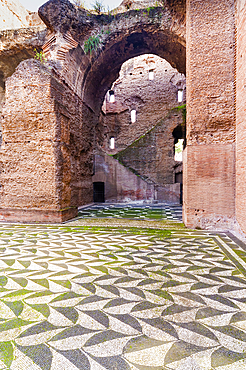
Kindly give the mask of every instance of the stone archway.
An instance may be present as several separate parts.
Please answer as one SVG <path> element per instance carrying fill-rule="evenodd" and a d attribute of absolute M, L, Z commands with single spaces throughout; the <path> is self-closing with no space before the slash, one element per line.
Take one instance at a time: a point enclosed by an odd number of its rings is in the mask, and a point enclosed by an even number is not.
<path fill-rule="evenodd" d="M 51 33 L 48 41 L 44 46 L 44 50 L 49 59 L 54 61 L 59 67 L 59 72 L 89 107 L 95 112 L 99 112 L 106 92 L 118 76 L 122 64 L 130 58 L 144 54 L 155 54 L 165 59 L 181 73 L 186 73 L 185 6 L 178 12 L 174 11 L 175 8 L 153 7 L 146 9 L 133 10 L 115 15 L 101 15 L 97 16 L 86 11 L 76 8 L 67 0 L 58 1 L 50 0 L 39 9 L 39 14 Z M 100 40 L 97 48 L 90 53 L 85 52 L 85 43 L 92 38 Z M 69 78 L 73 73 L 73 81 Z"/>
<path fill-rule="evenodd" d="M 100 180 L 105 182 L 105 200 L 110 201 L 150 200 L 151 201 L 180 203 L 180 184 L 177 184 L 175 172 L 182 172 L 182 164 L 175 156 L 175 140 L 172 132 L 179 124 L 185 129 L 184 116 L 185 93 L 181 102 L 178 98 L 178 90 L 185 87 L 185 77 L 175 69 L 165 60 L 152 54 L 145 54 L 130 59 L 122 65 L 119 78 L 113 84 L 105 96 L 97 132 L 97 154 L 95 158 L 95 174 L 92 181 Z"/>
<path fill-rule="evenodd" d="M 49 61 L 45 67 L 37 61 L 29 60 L 21 63 L 12 77 L 8 79 L 6 86 L 6 102 L 3 114 L 3 170 L 1 176 L 1 216 L 3 220 L 43 221 L 56 222 L 71 218 L 77 214 L 77 206 L 92 201 L 93 147 L 94 131 L 106 91 L 118 75 L 122 63 L 131 57 L 143 54 L 147 52 L 159 55 L 167 60 L 181 72 L 185 72 L 185 14 L 169 6 L 169 1 L 166 7 L 134 10 L 122 14 L 96 16 L 76 8 L 67 0 L 50 0 L 40 8 L 39 13 L 49 30 L 49 37 L 43 48 Z M 85 54 L 85 42 L 92 38 L 99 37 L 100 41 L 97 49 Z"/>

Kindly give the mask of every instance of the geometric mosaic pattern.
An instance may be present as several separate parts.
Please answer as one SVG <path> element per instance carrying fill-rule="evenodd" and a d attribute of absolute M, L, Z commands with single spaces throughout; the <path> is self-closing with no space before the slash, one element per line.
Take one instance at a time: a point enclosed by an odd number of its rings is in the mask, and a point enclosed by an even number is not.
<path fill-rule="evenodd" d="M 169 220 L 177 222 L 182 222 L 182 205 L 168 205 L 164 204 L 152 205 L 138 205 L 134 204 L 116 204 L 96 204 L 81 208 L 79 212 L 79 218 L 124 218 L 128 219 L 149 220 Z"/>
<path fill-rule="evenodd" d="M 246 369 L 246 253 L 238 241 L 225 234 L 216 235 L 208 232 L 192 231 L 172 231 L 170 237 L 156 241 L 146 236 L 100 232 L 95 233 L 83 232 L 77 227 L 13 226 L 0 226 L 0 369 L 60 370 L 161 370 L 173 369 L 177 370 L 202 369 L 238 370 Z"/>

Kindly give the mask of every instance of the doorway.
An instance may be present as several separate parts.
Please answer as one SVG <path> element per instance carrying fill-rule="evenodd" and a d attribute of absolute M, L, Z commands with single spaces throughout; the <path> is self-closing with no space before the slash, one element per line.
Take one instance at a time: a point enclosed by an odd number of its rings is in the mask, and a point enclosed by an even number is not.
<path fill-rule="evenodd" d="M 105 183 L 103 182 L 93 182 L 93 201 L 96 203 L 104 203 L 105 201 Z"/>

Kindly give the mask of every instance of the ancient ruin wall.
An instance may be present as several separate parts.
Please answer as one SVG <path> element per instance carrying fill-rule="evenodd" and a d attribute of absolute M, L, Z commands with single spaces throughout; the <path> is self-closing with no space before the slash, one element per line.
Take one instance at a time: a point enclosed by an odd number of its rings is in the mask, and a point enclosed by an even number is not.
<path fill-rule="evenodd" d="M 115 102 L 109 102 L 109 94 L 107 94 L 104 102 L 101 128 L 104 127 L 103 136 L 103 150 L 111 155 L 114 154 L 125 166 L 130 168 L 147 180 L 153 183 L 161 185 L 174 183 L 175 179 L 174 141 L 173 130 L 178 126 L 185 126 L 182 114 L 183 110 L 178 111 L 177 107 L 185 104 L 185 76 L 181 74 L 166 61 L 154 55 L 148 54 L 131 59 L 124 63 L 121 69 L 120 76 L 114 83 L 112 87 L 114 94 Z M 131 123 L 131 110 L 136 109 L 136 123 Z M 183 101 L 178 103 L 178 89 L 183 89 Z M 110 149 L 110 139 L 113 136 L 115 140 L 115 149 Z M 153 71 L 153 80 L 149 80 L 149 71 Z"/>
<path fill-rule="evenodd" d="M 184 20 L 180 21 L 168 9 L 156 8 L 149 11 L 132 11 L 114 16 L 95 16 L 79 10 L 66 0 L 51 0 L 43 6 L 40 13 L 50 31 L 46 46 L 50 62 L 47 68 L 34 61 L 22 62 L 13 75 L 7 80 L 6 101 L 3 111 L 3 125 L 2 170 L 0 181 L 2 186 L 1 203 L 1 215 L 4 220 L 43 221 L 60 221 L 71 217 L 76 214 L 78 205 L 92 201 L 92 149 L 94 142 L 95 124 L 98 118 L 105 93 L 117 76 L 122 63 L 130 57 L 150 52 L 166 57 L 175 66 L 179 66 L 180 70 L 185 71 L 185 59 Z M 87 56 L 83 51 L 84 43 L 90 35 L 102 33 L 100 48 Z"/>
<path fill-rule="evenodd" d="M 165 118 L 171 109 L 183 104 L 178 102 L 178 88 L 185 89 L 185 76 L 172 67 L 167 61 L 154 55 L 146 54 L 141 56 L 131 59 L 123 64 L 120 72 L 120 76 L 113 84 L 111 88 L 114 92 L 115 102 L 110 104 L 107 94 L 103 107 L 104 115 L 103 120 L 105 128 L 104 135 L 103 149 L 111 153 L 116 153 L 124 149 L 138 139 L 157 124 L 160 120 Z M 109 151 L 109 137 L 115 136 L 115 151 Z M 136 109 L 136 123 L 131 123 L 131 110 Z M 149 71 L 152 70 L 154 74 L 153 80 L 149 80 Z"/>
<path fill-rule="evenodd" d="M 235 120 L 234 97 L 235 93 L 234 79 L 235 33 L 234 0 L 212 0 L 208 1 L 188 0 L 187 5 L 187 143 L 184 179 L 184 219 L 187 226 L 195 227 L 199 226 L 203 228 L 208 226 L 223 228 L 231 227 L 234 221 L 235 213 Z"/>
<path fill-rule="evenodd" d="M 236 148 L 236 157 L 237 161 L 236 166 L 237 181 L 236 188 L 236 212 L 237 220 L 242 230 L 246 233 L 246 188 L 245 184 L 246 174 L 246 120 L 245 115 L 246 99 L 245 95 L 246 87 L 245 81 L 246 65 L 246 34 L 245 30 L 246 18 L 246 4 L 245 0 L 239 0 L 237 3 L 237 68 L 236 72 L 237 94 L 236 104 L 237 110 L 237 120 L 236 118 L 237 125 Z"/>
<path fill-rule="evenodd" d="M 1 150 L 2 166 L 1 181 L 1 208 L 0 213 L 3 220 L 42 221 L 55 222 L 70 218 L 77 214 L 77 206 L 92 201 L 92 165 L 91 144 L 93 140 L 90 136 L 92 124 L 90 112 L 83 104 L 80 98 L 63 82 L 59 78 L 53 70 L 41 65 L 38 61 L 29 60 L 21 63 L 14 74 L 7 80 L 6 89 L 6 101 L 3 111 L 3 142 Z"/>
<path fill-rule="evenodd" d="M 93 177 L 93 182 L 104 182 L 105 186 L 105 200 L 112 202 L 126 202 L 133 201 L 146 200 L 153 201 L 155 198 L 155 189 L 153 184 L 150 184 L 140 178 L 127 168 L 123 166 L 115 159 L 105 153 L 95 154 L 94 163 L 95 174 Z"/>
<path fill-rule="evenodd" d="M 17 67 L 21 61 L 31 58 L 35 55 L 34 48 L 40 50 L 45 41 L 45 38 L 47 31 L 45 24 L 35 27 L 24 28 L 16 30 L 10 30 L 0 31 L 0 98 L 0 114 L 2 109 L 2 104 L 4 103 L 5 87 L 5 83 L 6 79 L 12 75 Z"/>
<path fill-rule="evenodd" d="M 0 0 L 0 30 L 19 30 L 25 28 L 37 26 L 42 26 L 43 23 L 37 13 L 38 12 L 33 12 L 29 11 L 17 0 Z"/>
<path fill-rule="evenodd" d="M 155 7 L 148 12 L 146 9 L 134 10 L 124 13 L 115 15 L 101 15 L 97 16 L 76 8 L 68 0 L 52 0 L 42 6 L 39 10 L 39 15 L 52 33 L 47 50 L 48 58 L 59 64 L 66 52 L 67 39 L 71 36 L 79 45 L 81 58 L 73 72 L 75 84 L 80 88 L 84 101 L 96 114 L 100 113 L 101 107 L 105 94 L 112 84 L 118 77 L 121 66 L 126 60 L 139 55 L 150 53 L 158 55 L 167 60 L 181 72 L 185 73 L 185 19 L 181 20 L 167 8 Z M 91 37 L 97 37 L 100 41 L 99 45 L 92 53 L 88 53 L 88 61 L 83 61 L 84 51 L 84 43 Z M 67 81 L 67 69 L 62 68 L 60 72 Z M 81 85 L 76 84 L 81 80 Z M 82 82 L 81 79 L 81 69 L 82 71 Z"/>
<path fill-rule="evenodd" d="M 173 184 L 175 181 L 175 167 L 181 162 L 175 162 L 174 157 L 174 143 L 173 130 L 178 126 L 183 124 L 183 120 L 182 113 L 175 110 L 169 113 L 165 118 L 160 120 L 158 124 L 151 130 L 138 140 L 135 141 L 124 150 L 116 154 L 115 157 L 122 163 L 133 170 L 143 178 L 152 183 L 160 186 L 168 184 Z"/>
<path fill-rule="evenodd" d="M 34 48 L 40 50 L 45 41 L 46 32 L 47 30 L 45 25 L 39 17 L 37 13 L 33 13 L 28 11 L 20 4 L 18 0 L 0 0 L 0 115 L 5 99 L 5 80 L 12 75 L 21 61 L 31 58 L 35 55 Z M 0 121 L 0 132 L 1 130 L 1 118 Z"/>

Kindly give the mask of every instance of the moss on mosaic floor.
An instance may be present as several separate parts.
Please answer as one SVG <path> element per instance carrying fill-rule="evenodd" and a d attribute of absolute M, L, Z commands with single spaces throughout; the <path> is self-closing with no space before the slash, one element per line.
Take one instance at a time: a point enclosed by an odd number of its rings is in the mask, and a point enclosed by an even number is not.
<path fill-rule="evenodd" d="M 127 230 L 130 228 L 135 229 L 155 229 L 178 230 L 187 230 L 184 224 L 180 222 L 171 221 L 165 220 L 130 220 L 111 218 L 98 218 L 94 219 L 90 218 L 86 219 L 77 219 L 69 222 L 65 224 L 70 227 L 77 226 L 87 228 L 98 228 L 98 232 L 102 228 L 106 228 L 109 230 L 116 230 L 120 228 Z"/>
<path fill-rule="evenodd" d="M 79 219 L 98 218 L 108 218 L 140 220 L 168 220 L 172 221 L 181 222 L 182 218 L 182 209 L 181 205 L 147 205 L 138 207 L 133 204 L 126 205 L 108 204 L 96 204 L 80 209 L 78 217 Z"/>
<path fill-rule="evenodd" d="M 246 272 L 244 260 L 244 249 L 226 234 L 217 235 L 209 232 L 185 230 L 181 225 L 179 230 L 143 228 L 126 228 L 70 226 L 66 225 L 55 226 L 35 225 L 0 225 L 0 369 L 12 369 L 51 370 L 60 368 L 70 370 L 137 370 L 141 369 L 162 370 L 182 368 L 241 370 L 246 367 L 246 336 L 245 332 L 246 312 L 245 300 L 246 282 Z"/>
<path fill-rule="evenodd" d="M 141 220 L 114 218 L 85 218 L 59 225 L 0 225 L 0 369 L 5 370 L 150 370 L 200 369 L 205 370 L 244 370 L 246 366 L 246 247 L 230 235 L 197 230 L 188 230 L 182 223 L 167 219 Z"/>

